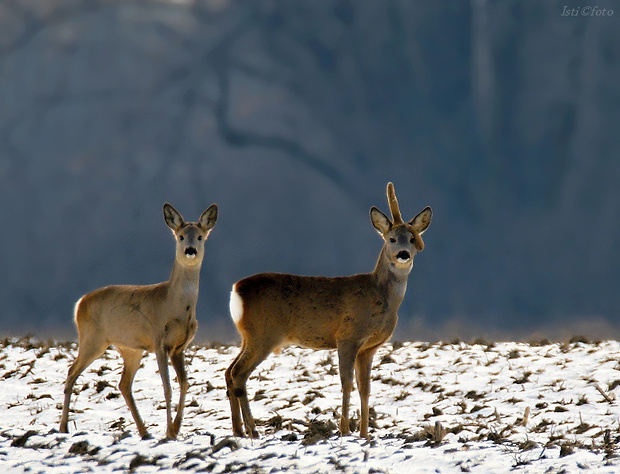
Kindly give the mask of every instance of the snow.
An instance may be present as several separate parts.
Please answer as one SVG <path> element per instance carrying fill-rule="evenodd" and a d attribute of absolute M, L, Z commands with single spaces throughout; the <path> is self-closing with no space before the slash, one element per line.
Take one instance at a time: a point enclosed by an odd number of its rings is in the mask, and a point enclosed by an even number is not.
<path fill-rule="evenodd" d="M 238 352 L 238 347 L 190 347 L 187 352 L 190 387 L 184 421 L 178 441 L 165 441 L 165 410 L 162 387 L 154 355 L 147 355 L 133 385 L 137 405 L 153 439 L 141 440 L 117 386 L 122 368 L 120 356 L 112 348 L 90 366 L 77 381 L 67 435 L 57 432 L 62 406 L 64 380 L 70 364 L 77 354 L 77 344 L 6 339 L 0 346 L 0 471 L 5 472 L 109 472 L 121 470 L 152 472 L 164 469 L 173 472 L 405 472 L 620 472 L 620 459 L 615 456 L 620 435 L 617 395 L 620 383 L 620 344 L 616 341 L 533 344 L 510 342 L 491 344 L 402 343 L 385 345 L 375 356 L 372 378 L 371 441 L 352 436 L 339 437 L 336 429 L 341 400 L 336 354 L 332 351 L 313 351 L 292 347 L 270 356 L 249 379 L 248 390 L 261 438 L 256 440 L 233 438 L 223 372 Z M 354 392 L 352 399 L 352 418 L 358 420 L 359 399 Z M 178 385 L 173 382 L 174 397 L 178 397 Z"/>

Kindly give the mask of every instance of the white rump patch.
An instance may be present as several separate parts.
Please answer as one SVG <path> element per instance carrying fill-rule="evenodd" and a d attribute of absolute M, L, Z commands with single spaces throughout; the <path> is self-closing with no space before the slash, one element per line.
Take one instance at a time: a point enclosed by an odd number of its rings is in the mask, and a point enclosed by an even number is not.
<path fill-rule="evenodd" d="M 74 307 L 74 319 L 78 318 L 77 317 L 78 310 L 81 303 L 85 296 L 84 294 L 75 304 Z"/>
<path fill-rule="evenodd" d="M 243 300 L 239 295 L 236 290 L 235 286 L 234 284 L 231 292 L 229 306 L 231 317 L 236 325 L 241 319 L 243 315 Z"/>

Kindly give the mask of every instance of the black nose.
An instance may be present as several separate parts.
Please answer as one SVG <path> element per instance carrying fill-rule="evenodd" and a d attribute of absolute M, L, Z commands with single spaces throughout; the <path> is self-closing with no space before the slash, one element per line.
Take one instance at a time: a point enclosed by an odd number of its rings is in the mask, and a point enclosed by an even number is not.
<path fill-rule="evenodd" d="M 398 252 L 396 256 L 397 259 L 408 260 L 410 257 L 410 253 L 406 251 L 402 250 L 403 251 Z"/>
<path fill-rule="evenodd" d="M 194 255 L 195 256 L 197 254 L 197 250 L 193 247 L 189 247 L 185 249 L 185 255 L 190 256 Z"/>

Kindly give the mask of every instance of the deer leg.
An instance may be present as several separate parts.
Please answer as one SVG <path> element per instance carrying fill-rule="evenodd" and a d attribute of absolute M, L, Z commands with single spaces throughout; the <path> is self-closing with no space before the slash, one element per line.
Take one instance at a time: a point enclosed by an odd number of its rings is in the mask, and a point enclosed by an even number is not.
<path fill-rule="evenodd" d="M 359 347 L 358 344 L 349 342 L 340 342 L 338 345 L 339 369 L 343 395 L 342 402 L 342 410 L 340 424 L 340 432 L 341 436 L 350 435 L 349 418 L 349 412 L 350 396 L 353 386 L 354 366 L 357 353 Z"/>
<path fill-rule="evenodd" d="M 247 380 L 252 372 L 272 351 L 277 345 L 262 341 L 261 346 L 253 346 L 250 344 L 244 344 L 242 351 L 231 367 L 230 374 L 231 375 L 234 394 L 238 399 L 246 431 L 251 438 L 259 438 L 255 425 L 255 421 L 252 415 L 247 394 L 246 385 Z"/>
<path fill-rule="evenodd" d="M 355 365 L 355 370 L 361 405 L 361 416 L 360 437 L 368 438 L 369 412 L 370 376 L 373 356 L 378 348 L 378 346 L 361 351 L 357 355 Z"/>
<path fill-rule="evenodd" d="M 255 421 L 251 412 L 251 411 L 247 394 L 246 385 L 247 377 L 243 384 L 242 392 L 238 398 L 245 427 L 249 437 L 255 439 L 259 438 L 258 432 L 256 428 Z"/>
<path fill-rule="evenodd" d="M 184 354 L 182 350 L 180 350 L 171 354 L 170 359 L 177 375 L 180 387 L 180 393 L 179 402 L 175 419 L 173 425 L 173 434 L 175 438 L 178 435 L 183 417 L 186 396 L 189 385 L 186 372 L 184 358 Z"/>
<path fill-rule="evenodd" d="M 156 357 L 159 370 L 162 381 L 166 406 L 166 423 L 167 428 L 166 433 L 166 437 L 170 439 L 176 439 L 173 432 L 171 410 L 171 389 L 168 364 L 168 353 L 163 347 L 159 347 L 156 353 Z"/>
<path fill-rule="evenodd" d="M 135 375 L 140 366 L 143 356 L 143 352 L 139 350 L 127 349 L 118 349 L 124 361 L 124 366 L 119 386 L 121 392 L 136 424 L 139 433 L 142 438 L 146 439 L 150 437 L 144 423 L 139 414 L 132 392 L 132 386 Z"/>
<path fill-rule="evenodd" d="M 79 346 L 78 355 L 72 365 L 70 366 L 65 384 L 64 393 L 64 402 L 59 431 L 64 433 L 68 433 L 68 419 L 70 404 L 70 400 L 74 384 L 83 371 L 95 360 L 103 354 L 107 348 L 107 344 L 102 342 L 94 345 L 82 340 Z"/>
<path fill-rule="evenodd" d="M 244 437 L 241 415 L 240 406 L 238 397 L 235 395 L 234 384 L 232 376 L 232 370 L 243 352 L 243 344 L 241 350 L 241 351 L 234 360 L 232 364 L 228 367 L 225 373 L 225 376 L 227 388 L 227 396 L 228 396 L 231 409 L 231 414 L 233 429 L 233 434 L 236 436 Z"/>

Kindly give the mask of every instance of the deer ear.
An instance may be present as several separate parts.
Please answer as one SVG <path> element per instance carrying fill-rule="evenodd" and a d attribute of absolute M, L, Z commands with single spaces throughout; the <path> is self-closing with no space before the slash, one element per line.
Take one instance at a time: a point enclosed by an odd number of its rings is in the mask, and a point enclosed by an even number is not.
<path fill-rule="evenodd" d="M 414 228 L 420 235 L 424 233 L 430 225 L 432 218 L 432 209 L 428 206 L 421 211 L 418 215 L 411 220 L 408 224 Z"/>
<path fill-rule="evenodd" d="M 182 216 L 173 206 L 166 202 L 163 207 L 164 220 L 168 226 L 175 232 L 183 225 L 184 221 Z"/>
<path fill-rule="evenodd" d="M 382 212 L 377 208 L 373 206 L 370 211 L 370 218 L 372 223 L 374 227 L 380 235 L 384 236 L 392 227 L 392 223 L 388 217 Z"/>
<path fill-rule="evenodd" d="M 199 225 L 206 231 L 211 230 L 215 225 L 218 215 L 218 208 L 216 204 L 212 204 L 207 210 L 205 210 L 202 214 L 199 219 Z"/>

